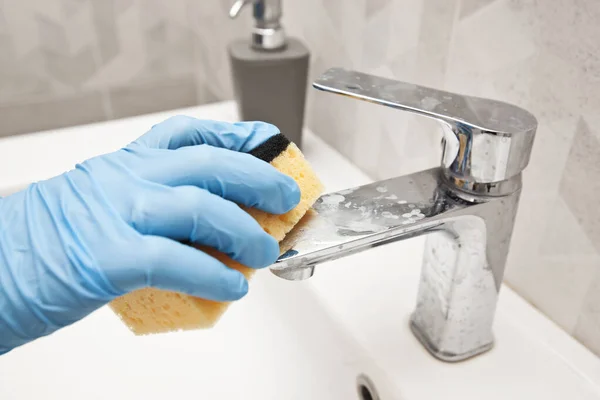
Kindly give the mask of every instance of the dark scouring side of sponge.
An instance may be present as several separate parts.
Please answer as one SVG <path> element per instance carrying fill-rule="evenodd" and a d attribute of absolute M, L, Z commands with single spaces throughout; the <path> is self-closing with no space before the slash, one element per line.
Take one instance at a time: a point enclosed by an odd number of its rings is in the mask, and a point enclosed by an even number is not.
<path fill-rule="evenodd" d="M 287 148 L 290 143 L 290 140 L 280 133 L 270 138 L 254 149 L 248 154 L 250 154 L 268 163 L 269 163 L 282 153 Z"/>

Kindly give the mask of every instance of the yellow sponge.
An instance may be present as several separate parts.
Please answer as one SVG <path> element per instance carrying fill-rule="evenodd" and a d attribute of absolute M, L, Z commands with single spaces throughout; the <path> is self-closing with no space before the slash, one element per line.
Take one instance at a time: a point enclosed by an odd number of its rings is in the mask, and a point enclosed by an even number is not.
<path fill-rule="evenodd" d="M 228 302 L 216 302 L 195 297 L 180 293 L 151 288 L 145 288 L 130 293 L 112 301 L 109 306 L 135 334 L 139 335 L 172 331 L 208 328 L 213 326 L 225 312 L 229 304 Z M 281 172 L 290 176 L 297 182 L 301 190 L 301 200 L 297 207 L 283 215 L 274 215 L 255 209 L 246 210 L 265 230 L 280 242 L 312 206 L 322 192 L 323 186 L 297 146 L 289 141 L 282 135 L 277 135 L 251 153 L 268 162 Z M 255 270 L 239 264 L 224 254 L 206 247 L 197 247 L 228 265 L 241 272 L 249 279 Z"/>

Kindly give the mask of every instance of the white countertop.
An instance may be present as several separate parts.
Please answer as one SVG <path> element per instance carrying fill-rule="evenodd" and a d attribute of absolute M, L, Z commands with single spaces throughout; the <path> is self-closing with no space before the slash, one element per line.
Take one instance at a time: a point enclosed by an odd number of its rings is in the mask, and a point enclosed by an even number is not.
<path fill-rule="evenodd" d="M 269 275 L 261 275 L 253 289 L 264 286 L 270 295 L 293 293 L 299 303 L 306 298 L 307 305 L 298 304 L 290 305 L 299 316 L 287 315 L 285 309 L 273 310 L 289 319 L 288 327 L 298 333 L 317 331 L 323 333 L 306 346 L 334 347 L 335 338 L 325 339 L 335 331 L 339 342 L 354 343 L 342 348 L 352 360 L 352 372 L 332 355 L 328 359 L 323 352 L 323 365 L 329 365 L 327 370 L 302 371 L 302 379 L 316 379 L 314 374 L 327 374 L 339 367 L 337 378 L 345 379 L 359 367 L 371 370 L 372 378 L 379 381 L 390 398 L 399 399 L 567 399 L 600 400 L 600 360 L 506 287 L 502 288 L 494 329 L 496 344 L 493 350 L 472 360 L 456 364 L 443 363 L 429 356 L 412 335 L 408 327 L 408 317 L 415 302 L 423 243 L 421 238 L 389 245 L 317 267 L 316 276 L 293 287 Z M 185 114 L 198 117 L 234 121 L 236 117 L 234 104 L 228 102 L 46 132 L 0 139 L 0 197 L 35 181 L 51 177 L 73 167 L 75 163 L 96 155 L 118 149 L 141 135 L 154 124 L 174 114 Z M 63 390 L 58 394 L 61 379 L 68 381 L 66 360 L 79 360 L 78 369 L 86 369 L 88 362 L 96 380 L 112 379 L 119 374 L 130 374 L 120 365 L 93 368 L 108 349 L 118 348 L 121 355 L 143 342 L 165 347 L 175 346 L 175 334 L 154 339 L 139 339 L 130 337 L 105 307 L 82 322 L 0 358 L 0 398 L 21 398 L 38 393 L 22 383 L 28 380 L 33 384 L 42 378 L 26 375 L 30 365 L 48 364 L 47 388 L 39 392 L 45 398 L 77 398 L 82 394 L 74 389 L 72 397 Z M 305 131 L 304 152 L 324 182 L 329 192 L 366 183 L 371 180 L 347 160 L 310 132 Z M 265 293 L 262 298 L 251 290 L 248 300 L 240 302 L 214 331 L 227 337 L 227 326 L 235 330 L 243 317 L 246 325 L 253 323 L 242 312 L 256 310 L 256 320 L 273 325 L 273 318 L 260 312 L 259 301 L 270 301 Z M 86 341 L 98 342 L 100 336 L 110 338 L 103 351 L 96 351 L 94 359 L 75 354 L 85 348 Z M 320 397 L 313 392 L 304 394 L 304 398 L 347 398 L 345 394 L 330 391 Z M 282 398 L 301 398 L 303 388 L 299 384 L 292 389 L 297 396 L 286 395 L 282 388 L 272 390 Z M 278 340 L 274 337 L 261 343 L 265 346 L 276 346 Z M 51 354 L 63 354 L 63 360 L 47 361 Z M 126 392 L 124 379 L 114 398 Z M 218 396 L 218 391 L 210 397 L 192 396 L 196 398 L 239 398 Z M 179 334 L 181 339 L 198 340 L 196 336 Z M 309 326 L 315 319 L 319 320 L 319 329 Z M 295 362 L 285 356 L 281 353 L 283 363 Z M 78 383 L 84 389 L 85 375 Z M 285 387 L 295 385 L 291 377 Z M 264 390 L 262 398 L 273 398 Z M 373 362 L 358 361 L 363 357 Z M 155 386 L 152 393 L 161 393 Z M 318 313 L 310 312 L 318 306 Z M 247 393 L 254 393 L 249 386 Z"/>

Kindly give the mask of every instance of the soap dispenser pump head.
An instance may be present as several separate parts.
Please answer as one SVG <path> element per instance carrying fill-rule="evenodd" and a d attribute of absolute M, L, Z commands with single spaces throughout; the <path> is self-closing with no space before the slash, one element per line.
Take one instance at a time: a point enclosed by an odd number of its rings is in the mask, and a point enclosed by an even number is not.
<path fill-rule="evenodd" d="M 282 14 L 281 0 L 237 0 L 231 8 L 229 14 L 232 19 L 237 17 L 245 5 L 253 4 L 254 26 L 252 32 L 252 47 L 262 50 L 277 50 L 285 47 L 286 43 L 285 33 L 280 21 Z"/>

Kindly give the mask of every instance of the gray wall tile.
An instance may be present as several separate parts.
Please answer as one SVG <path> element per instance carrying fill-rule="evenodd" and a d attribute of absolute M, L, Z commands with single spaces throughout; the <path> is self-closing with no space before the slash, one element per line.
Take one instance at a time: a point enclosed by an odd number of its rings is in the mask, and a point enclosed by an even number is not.
<path fill-rule="evenodd" d="M 461 19 L 467 17 L 481 9 L 487 6 L 495 0 L 461 0 L 459 15 Z"/>
<path fill-rule="evenodd" d="M 22 99 L 34 96 L 45 96 L 49 99 L 54 92 L 51 78 L 47 76 L 43 54 L 41 50 L 35 50 L 23 58 L 17 59 L 14 51 L 8 37 L 0 35 L 0 105 L 21 101 Z"/>
<path fill-rule="evenodd" d="M 391 0 L 370 0 L 366 2 L 366 17 L 369 18 L 374 14 L 379 11 L 382 10 L 387 11 L 387 7 L 390 4 Z"/>
<path fill-rule="evenodd" d="M 5 16 L 4 8 L 4 4 L 0 3 L 0 35 L 4 35 L 7 34 L 8 26 L 7 27 L 7 22 Z"/>
<path fill-rule="evenodd" d="M 66 55 L 68 52 L 68 44 L 64 29 L 61 25 L 42 16 L 38 16 L 36 20 L 38 28 L 39 41 L 42 48 L 53 53 Z"/>
<path fill-rule="evenodd" d="M 514 234 L 506 278 L 513 288 L 517 290 L 528 300 L 543 312 L 551 316 L 556 323 L 568 332 L 574 330 L 588 290 L 600 263 L 600 258 L 575 217 L 560 197 L 538 196 L 526 187 L 527 192 L 523 194 Z M 528 224 L 538 226 L 533 230 L 529 229 Z"/>
<path fill-rule="evenodd" d="M 573 139 L 571 150 L 563 174 L 560 186 L 560 194 L 572 212 L 577 218 L 580 224 L 592 243 L 596 246 L 598 253 L 600 253 L 600 213 L 599 209 L 600 203 L 600 140 L 592 133 L 584 120 L 580 119 L 575 137 Z"/>
<path fill-rule="evenodd" d="M 81 11 L 81 10 L 84 6 L 85 2 L 85 0 L 61 0 L 61 4 L 62 12 L 67 18 L 72 16 L 76 14 Z"/>
<path fill-rule="evenodd" d="M 101 64 L 105 64 L 112 60 L 119 53 L 119 41 L 117 36 L 116 25 L 117 17 L 115 7 L 115 0 L 104 0 L 100 1 L 91 1 L 93 19 L 98 47 L 98 52 Z M 134 31 L 130 34 L 136 34 Z"/>
<path fill-rule="evenodd" d="M 231 99 L 233 95 L 227 47 L 233 40 L 240 38 L 250 38 L 250 28 L 252 24 L 252 16 L 250 10 L 246 10 L 237 20 L 231 20 L 228 15 L 228 11 L 231 4 L 220 0 L 208 0 L 200 2 L 193 0 L 189 0 L 189 27 L 193 33 L 192 40 L 195 63 L 194 65 L 196 80 L 206 84 L 210 88 L 211 92 L 216 94 L 222 99 Z"/>
<path fill-rule="evenodd" d="M 551 52 L 560 58 L 578 67 L 580 73 L 600 79 L 600 44 L 597 39 L 600 35 L 600 2 L 593 0 L 563 0 L 541 1 L 511 0 L 513 7 L 520 7 L 528 16 L 531 22 L 532 34 L 540 48 Z"/>
<path fill-rule="evenodd" d="M 120 0 L 115 3 L 115 9 L 118 14 L 119 14 L 125 11 L 134 4 L 134 0 Z M 80 1 L 82 0 L 78 0 L 76 1 Z"/>
<path fill-rule="evenodd" d="M 196 104 L 197 98 L 196 87 L 194 79 L 192 75 L 158 81 L 151 81 L 123 87 L 110 88 L 108 94 L 113 114 L 112 118 L 119 118 L 171 109 L 191 106 Z"/>
<path fill-rule="evenodd" d="M 156 31 L 154 33 L 162 36 L 154 37 L 154 43 L 155 47 L 147 50 L 147 62 L 159 63 L 163 64 L 164 71 L 167 76 L 177 76 L 192 73 L 196 67 L 194 63 L 195 62 L 194 53 L 194 35 L 192 30 L 188 27 L 179 26 L 171 22 L 165 22 L 163 27 L 160 33 Z M 156 39 L 160 37 L 160 41 Z"/>
<path fill-rule="evenodd" d="M 419 71 L 417 78 L 419 83 L 439 87 L 443 87 L 443 80 L 446 72 L 449 50 L 456 17 L 456 10 L 459 4 L 458 0 L 436 1 L 438 0 L 424 0 L 424 5 L 420 29 L 419 39 L 417 52 Z"/>
<path fill-rule="evenodd" d="M 142 2 L 130 0 L 62 0 L 57 8 L 27 0 L 23 2 L 11 2 L 10 7 L 2 7 L 0 22 L 0 106 L 9 120 L 0 127 L 0 135 L 64 126 L 114 115 L 118 117 L 218 100 L 232 96 L 225 45 L 249 25 L 250 13 L 239 24 L 230 21 L 226 12 L 227 7 L 219 0 L 200 2 L 189 0 L 176 0 L 168 4 L 160 0 L 146 0 Z M 25 121 L 27 107 L 43 110 L 53 110 L 50 115 L 41 117 L 39 121 Z M 225 26 L 226 22 L 230 27 L 220 41 L 215 41 L 215 32 Z M 74 110 L 70 99 L 82 97 L 82 110 Z M 102 111 L 98 99 L 99 93 L 104 93 L 106 111 Z M 197 57 L 196 48 L 203 48 L 202 57 Z M 61 104 L 69 109 L 54 113 Z M 211 23 L 200 25 L 197 16 Z"/>
<path fill-rule="evenodd" d="M 586 346 L 600 355 L 600 263 L 597 268 L 596 277 L 589 289 L 586 296 L 584 305 L 579 317 L 574 333 L 574 336 L 582 342 Z"/>
<path fill-rule="evenodd" d="M 396 41 L 391 35 L 391 28 L 392 22 L 390 13 L 385 9 L 374 9 L 369 12 L 369 8 L 367 8 L 367 17 L 363 40 L 363 62 L 361 67 L 368 70 L 375 68 L 385 63 L 388 53 L 388 48 L 391 42 Z M 373 2 L 367 2 L 368 5 Z"/>
<path fill-rule="evenodd" d="M 68 86 L 77 88 L 94 75 L 98 67 L 92 47 L 86 47 L 81 51 L 73 55 L 63 55 L 55 53 L 51 51 L 43 51 L 42 54 L 48 74 L 56 81 Z"/>
<path fill-rule="evenodd" d="M 205 104 L 220 101 L 220 96 L 214 93 L 206 83 L 196 82 L 197 92 L 196 100 L 196 104 Z"/>
<path fill-rule="evenodd" d="M 104 109 L 101 93 L 95 92 L 88 93 L 83 92 L 67 97 L 61 98 L 32 100 L 25 103 L 0 106 L 0 121 L 2 121 L 2 128 L 0 132 L 0 137 L 9 135 L 57 128 L 67 126 L 96 122 L 108 119 Z"/>

